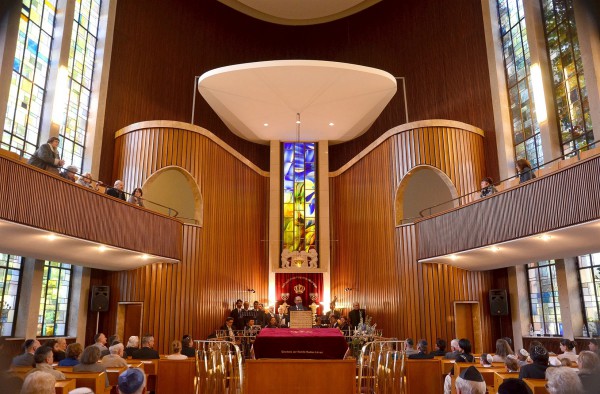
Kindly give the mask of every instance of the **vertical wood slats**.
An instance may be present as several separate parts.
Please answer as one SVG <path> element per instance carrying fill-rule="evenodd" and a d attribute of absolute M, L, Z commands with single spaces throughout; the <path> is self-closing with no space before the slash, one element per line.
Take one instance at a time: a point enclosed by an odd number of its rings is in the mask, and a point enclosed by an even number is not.
<path fill-rule="evenodd" d="M 419 239 L 416 234 L 414 225 L 395 227 L 394 214 L 394 200 L 397 189 L 404 175 L 417 165 L 431 165 L 443 171 L 456 186 L 459 195 L 477 188 L 480 180 L 485 174 L 483 151 L 483 138 L 479 135 L 452 127 L 422 127 L 397 134 L 389 138 L 344 172 L 330 178 L 331 201 L 330 208 L 332 235 L 331 296 L 342 297 L 342 305 L 350 306 L 353 301 L 366 302 L 367 314 L 373 316 L 379 327 L 383 328 L 386 336 L 424 338 L 434 344 L 437 337 L 449 340 L 454 337 L 453 302 L 460 300 L 479 300 L 482 311 L 483 348 L 490 351 L 495 330 L 489 316 L 488 292 L 494 285 L 493 275 L 506 276 L 506 270 L 490 272 L 469 272 L 449 266 L 417 263 L 417 248 Z M 343 292 L 347 286 L 357 290 L 350 295 Z"/>
<path fill-rule="evenodd" d="M 0 218 L 10 221 L 73 237 L 92 241 L 107 245 L 180 260 L 181 256 L 181 242 L 182 224 L 178 220 L 143 209 L 91 190 L 28 165 L 0 155 Z"/>
<path fill-rule="evenodd" d="M 600 195 L 600 155 L 537 179 L 517 187 L 503 191 L 483 200 L 420 220 L 416 225 L 419 239 L 418 258 L 423 259 L 444 255 L 512 240 L 586 222 L 600 218 L 600 199 L 590 197 Z M 458 228 L 468 228 L 470 231 L 452 231 Z"/>
<path fill-rule="evenodd" d="M 131 271 L 118 272 L 92 271 L 92 282 L 111 285 L 111 306 L 121 301 L 143 301 L 143 332 L 154 333 L 158 350 L 167 354 L 171 340 L 181 338 L 183 334 L 190 334 L 195 338 L 205 338 L 223 324 L 227 311 L 238 298 L 267 302 L 268 266 L 266 248 L 268 213 L 268 178 L 256 172 L 210 139 L 194 131 L 168 127 L 152 127 L 127 133 L 116 138 L 115 178 L 123 179 L 128 189 L 142 185 L 147 178 L 160 169 L 169 166 L 178 166 L 187 170 L 199 185 L 203 202 L 203 228 L 185 224 L 183 231 L 183 261 L 177 265 L 156 264 Z M 101 320 L 101 329 L 112 333 L 116 325 L 116 309 L 111 309 Z M 246 293 L 247 288 L 255 288 L 256 294 Z M 96 322 L 91 316 L 89 322 Z"/>

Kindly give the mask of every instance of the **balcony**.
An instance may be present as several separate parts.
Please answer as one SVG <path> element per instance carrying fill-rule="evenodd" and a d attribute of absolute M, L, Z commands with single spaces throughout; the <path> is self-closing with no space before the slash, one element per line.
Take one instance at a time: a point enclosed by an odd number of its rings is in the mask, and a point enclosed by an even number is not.
<path fill-rule="evenodd" d="M 73 183 L 4 155 L 0 155 L 0 250 L 4 253 L 55 261 L 108 270 L 126 270 L 157 262 L 176 263 L 182 259 L 182 238 L 183 224 L 177 219 L 141 208 Z"/>
<path fill-rule="evenodd" d="M 518 265 L 543 260 L 570 257 L 600 251 L 598 240 L 600 233 L 600 156 L 596 155 L 577 162 L 571 161 L 567 167 L 558 166 L 556 171 L 547 173 L 527 183 L 508 188 L 500 192 L 460 207 L 430 216 L 415 222 L 418 239 L 418 261 L 424 263 L 444 263 L 470 270 L 485 270 Z"/>

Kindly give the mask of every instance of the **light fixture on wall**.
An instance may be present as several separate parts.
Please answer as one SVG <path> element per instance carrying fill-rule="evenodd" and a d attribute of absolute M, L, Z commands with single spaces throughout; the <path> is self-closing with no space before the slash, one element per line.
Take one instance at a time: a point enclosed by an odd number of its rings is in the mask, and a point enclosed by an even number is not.
<path fill-rule="evenodd" d="M 246 291 L 250 293 L 256 293 L 256 291 L 254 289 L 248 288 Z"/>

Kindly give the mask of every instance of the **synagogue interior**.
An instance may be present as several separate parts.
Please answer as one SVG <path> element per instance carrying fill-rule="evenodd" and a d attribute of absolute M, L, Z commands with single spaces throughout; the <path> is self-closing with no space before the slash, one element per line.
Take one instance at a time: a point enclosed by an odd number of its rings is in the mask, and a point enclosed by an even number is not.
<path fill-rule="evenodd" d="M 32 344 L 98 345 L 111 355 L 117 337 L 125 349 L 135 336 L 161 356 L 155 373 L 144 371 L 148 391 L 169 393 L 175 381 L 181 392 L 222 392 L 201 387 L 205 380 L 194 358 L 213 351 L 211 340 L 239 350 L 225 392 L 270 392 L 267 375 L 287 374 L 286 365 L 313 360 L 309 353 L 333 359 L 307 366 L 317 379 L 345 379 L 348 392 L 444 392 L 445 363 L 427 364 L 435 383 L 413 377 L 420 367 L 402 362 L 393 391 L 384 391 L 375 373 L 365 380 L 367 351 L 399 352 L 403 361 L 410 347 L 449 352 L 465 337 L 478 361 L 482 354 L 498 354 L 498 340 L 507 340 L 513 353 L 538 347 L 560 357 L 566 339 L 577 352 L 598 352 L 600 329 L 600 148 L 593 125 L 600 125 L 600 4 L 591 0 L 383 0 L 323 1 L 233 0 L 5 0 L 0 3 L 0 119 L 4 120 L 0 148 L 0 349 L 3 372 Z M 281 364 L 270 357 L 281 333 L 302 328 L 340 334 L 341 357 L 326 357 L 327 345 L 291 351 Z M 185 367 L 165 361 L 177 340 L 196 350 Z M 499 392 L 492 373 L 488 387 L 488 392 Z M 108 387 L 121 390 L 121 374 Z M 452 375 L 464 378 L 460 367 Z"/>

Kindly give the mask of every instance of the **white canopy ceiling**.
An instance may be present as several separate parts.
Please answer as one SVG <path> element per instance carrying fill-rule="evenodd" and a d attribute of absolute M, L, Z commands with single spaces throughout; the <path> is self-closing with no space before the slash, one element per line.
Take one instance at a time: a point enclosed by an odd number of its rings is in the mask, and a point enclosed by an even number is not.
<path fill-rule="evenodd" d="M 390 74 L 381 70 L 352 64 L 309 60 L 280 60 L 228 66 L 209 71 L 201 76 L 198 85 L 199 92 L 232 132 L 249 141 L 266 144 L 272 140 L 293 141 L 297 139 L 296 119 L 300 113 L 300 140 L 305 141 L 329 140 L 333 144 L 351 140 L 363 134 L 378 117 L 397 90 L 396 79 Z"/>

